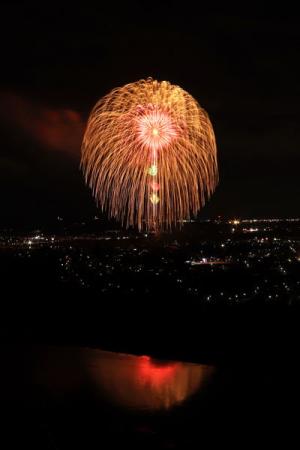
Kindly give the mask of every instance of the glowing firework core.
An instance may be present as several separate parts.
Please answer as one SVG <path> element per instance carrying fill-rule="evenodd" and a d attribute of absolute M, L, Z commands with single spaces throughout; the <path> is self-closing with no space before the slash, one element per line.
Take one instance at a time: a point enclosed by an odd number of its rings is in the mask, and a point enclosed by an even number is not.
<path fill-rule="evenodd" d="M 86 179 L 100 207 L 108 211 L 109 217 L 115 217 L 126 226 L 136 226 L 140 229 L 169 229 L 198 212 L 213 193 L 218 181 L 218 172 L 215 137 L 212 126 L 207 114 L 190 95 L 179 87 L 165 81 L 161 82 L 149 78 L 115 89 L 96 104 L 90 116 L 83 141 L 81 165 Z"/>
<path fill-rule="evenodd" d="M 147 108 L 140 108 L 139 111 L 143 111 L 142 115 L 137 118 L 137 133 L 142 145 L 151 150 L 161 149 L 168 146 L 177 136 L 176 127 L 167 111 L 163 111 L 157 106 L 149 104 Z"/>

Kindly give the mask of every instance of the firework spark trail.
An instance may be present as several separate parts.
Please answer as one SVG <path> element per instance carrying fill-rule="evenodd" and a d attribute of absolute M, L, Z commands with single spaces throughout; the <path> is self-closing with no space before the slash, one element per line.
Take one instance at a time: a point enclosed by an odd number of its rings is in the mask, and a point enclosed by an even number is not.
<path fill-rule="evenodd" d="M 190 95 L 179 87 L 166 81 L 159 82 L 149 78 L 113 90 L 96 104 L 89 118 L 83 141 L 81 165 L 86 180 L 99 206 L 108 212 L 109 217 L 114 217 L 127 227 L 136 226 L 140 229 L 166 230 L 197 214 L 214 191 L 218 181 L 217 153 L 214 132 L 208 115 Z"/>

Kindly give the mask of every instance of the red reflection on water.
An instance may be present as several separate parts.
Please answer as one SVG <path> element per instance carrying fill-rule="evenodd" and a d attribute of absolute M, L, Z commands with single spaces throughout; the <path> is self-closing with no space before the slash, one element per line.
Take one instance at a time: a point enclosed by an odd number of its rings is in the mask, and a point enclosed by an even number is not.
<path fill-rule="evenodd" d="M 139 360 L 137 367 L 137 376 L 140 382 L 149 383 L 157 387 L 161 386 L 170 382 L 175 375 L 179 365 L 178 363 L 172 363 L 161 365 L 153 362 L 149 356 L 141 356 Z"/>
<path fill-rule="evenodd" d="M 182 402 L 200 388 L 212 374 L 213 368 L 209 366 L 188 363 L 169 361 L 163 362 L 159 362 L 147 356 L 138 356 L 123 354 L 116 354 L 108 352 L 94 350 L 90 351 L 85 350 L 86 364 L 101 393 L 111 400 L 118 404 L 128 408 L 141 409 L 166 409 Z"/>

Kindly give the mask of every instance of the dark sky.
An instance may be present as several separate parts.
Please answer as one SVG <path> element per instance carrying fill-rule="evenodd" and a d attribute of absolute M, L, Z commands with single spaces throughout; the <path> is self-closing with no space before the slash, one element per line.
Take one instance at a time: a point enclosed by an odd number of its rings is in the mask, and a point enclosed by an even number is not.
<path fill-rule="evenodd" d="M 111 1 L 112 6 L 105 8 L 84 2 L 82 6 L 71 5 L 61 6 L 56 2 L 35 4 L 34 3 L 0 5 L 1 26 L 0 121 L 1 138 L 0 167 L 1 209 L 0 226 L 40 225 L 50 222 L 59 215 L 71 220 L 95 214 L 95 206 L 79 170 L 80 148 L 83 130 L 90 110 L 98 99 L 114 87 L 149 76 L 178 84 L 194 96 L 209 114 L 216 132 L 219 159 L 220 183 L 211 201 L 204 209 L 201 216 L 299 216 L 300 185 L 299 181 L 300 145 L 299 122 L 300 39 L 299 16 L 289 8 L 266 8 L 261 1 L 257 9 L 251 1 L 251 9 L 238 10 L 228 7 L 218 10 L 196 1 L 197 8 L 188 2 L 181 2 L 181 7 L 176 7 L 174 2 L 123 2 L 123 8 Z"/>

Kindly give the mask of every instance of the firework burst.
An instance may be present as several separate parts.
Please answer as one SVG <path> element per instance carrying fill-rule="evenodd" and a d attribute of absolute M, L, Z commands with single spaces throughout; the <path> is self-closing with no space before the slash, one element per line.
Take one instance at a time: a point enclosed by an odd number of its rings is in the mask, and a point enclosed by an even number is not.
<path fill-rule="evenodd" d="M 207 114 L 189 94 L 181 88 L 166 81 L 159 82 L 150 78 L 115 89 L 98 101 L 90 115 L 83 140 L 81 165 L 87 182 L 99 206 L 108 213 L 109 217 L 114 217 L 126 227 L 136 226 L 140 229 L 167 230 L 196 214 L 210 197 L 214 191 L 218 181 L 218 172 L 215 137 L 211 123 Z"/>

